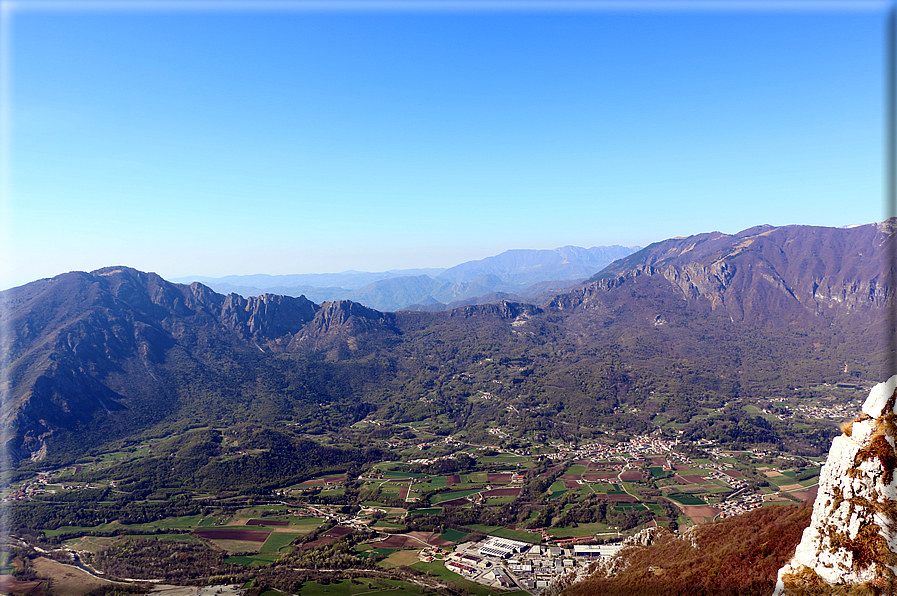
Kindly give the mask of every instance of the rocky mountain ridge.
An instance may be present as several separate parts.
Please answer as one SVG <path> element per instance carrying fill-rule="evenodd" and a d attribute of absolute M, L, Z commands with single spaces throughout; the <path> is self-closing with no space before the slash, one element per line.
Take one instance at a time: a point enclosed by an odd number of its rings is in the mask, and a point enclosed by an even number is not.
<path fill-rule="evenodd" d="M 158 432 L 221 420 L 290 421 L 309 429 L 338 428 L 376 410 L 378 416 L 404 421 L 442 414 L 461 427 L 482 423 L 483 417 L 500 416 L 522 432 L 579 433 L 606 425 L 647 430 L 658 413 L 687 422 L 707 406 L 726 416 L 723 405 L 746 396 L 783 394 L 807 383 L 858 383 L 879 376 L 889 357 L 887 310 L 894 300 L 890 255 L 893 222 L 843 230 L 797 226 L 753 229 L 731 236 L 714 233 L 657 243 L 616 263 L 592 280 L 536 306 L 508 301 L 459 307 L 445 312 L 381 312 L 348 300 L 317 304 L 303 297 L 222 295 L 199 283 L 184 286 L 124 266 L 69 273 L 3 292 L 0 318 L 10 406 L 0 419 L 17 459 L 69 454 L 140 432 Z M 750 440 L 793 441 L 796 434 L 721 420 L 719 425 L 694 422 L 684 428 L 689 433 L 737 432 Z M 469 396 L 482 389 L 498 396 L 493 402 L 473 405 Z M 519 419 L 504 415 L 509 404 L 519 413 Z"/>
<path fill-rule="evenodd" d="M 764 312 L 773 311 L 830 318 L 852 312 L 863 306 L 881 307 L 894 298 L 894 288 L 888 284 L 895 274 L 893 240 L 896 221 L 890 221 L 851 228 L 833 228 L 802 226 L 758 226 L 730 236 L 716 232 L 656 243 L 639 252 L 617 261 L 590 279 L 606 289 L 638 276 L 662 276 L 680 291 L 683 299 L 706 298 L 713 310 L 722 309 L 735 320 L 763 318 Z M 745 295 L 743 290 L 749 287 L 757 289 L 753 295 Z"/>

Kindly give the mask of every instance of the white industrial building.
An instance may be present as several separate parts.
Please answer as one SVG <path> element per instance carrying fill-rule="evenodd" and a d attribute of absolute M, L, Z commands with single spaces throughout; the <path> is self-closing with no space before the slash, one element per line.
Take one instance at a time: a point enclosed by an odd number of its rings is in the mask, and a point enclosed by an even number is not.
<path fill-rule="evenodd" d="M 508 558 L 513 554 L 522 552 L 527 549 L 530 545 L 526 543 L 518 541 L 497 537 L 491 537 L 489 541 L 479 547 L 480 554 L 499 558 Z"/>
<path fill-rule="evenodd" d="M 607 557 L 615 555 L 620 549 L 622 545 L 618 543 L 616 544 L 594 545 L 574 545 L 574 556 L 579 557 L 588 558 Z"/>

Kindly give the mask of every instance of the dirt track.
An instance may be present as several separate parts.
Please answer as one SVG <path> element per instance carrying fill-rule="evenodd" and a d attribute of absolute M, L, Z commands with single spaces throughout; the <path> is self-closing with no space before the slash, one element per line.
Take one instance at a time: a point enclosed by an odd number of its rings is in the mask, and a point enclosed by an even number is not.
<path fill-rule="evenodd" d="M 444 540 L 438 538 L 438 534 L 430 532 L 410 532 L 406 534 L 394 534 L 382 541 L 374 544 L 381 548 L 422 548 L 429 545 L 436 546 L 445 546 L 454 543 Z"/>

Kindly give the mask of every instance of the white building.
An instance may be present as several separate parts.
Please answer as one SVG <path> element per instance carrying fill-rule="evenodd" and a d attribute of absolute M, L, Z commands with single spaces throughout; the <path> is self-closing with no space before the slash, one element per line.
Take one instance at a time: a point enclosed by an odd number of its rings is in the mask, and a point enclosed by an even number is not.
<path fill-rule="evenodd" d="M 499 558 L 508 558 L 513 554 L 522 552 L 527 549 L 530 545 L 526 543 L 518 541 L 497 537 L 491 537 L 487 542 L 479 547 L 480 554 Z"/>
<path fill-rule="evenodd" d="M 607 557 L 615 555 L 623 545 L 619 544 L 591 545 L 574 545 L 574 556 L 579 557 L 588 558 Z"/>

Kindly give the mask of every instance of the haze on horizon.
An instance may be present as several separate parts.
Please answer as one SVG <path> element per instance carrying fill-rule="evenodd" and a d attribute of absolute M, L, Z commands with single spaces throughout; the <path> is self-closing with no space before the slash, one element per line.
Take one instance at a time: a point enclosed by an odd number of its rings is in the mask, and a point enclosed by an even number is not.
<path fill-rule="evenodd" d="M 888 3 L 857 3 L 857 9 L 817 2 L 789 9 L 773 2 L 756 9 L 689 10 L 672 1 L 667 8 L 608 9 L 589 1 L 559 9 L 540 2 L 448 9 L 446 4 L 356 3 L 330 10 L 302 1 L 266 10 L 219 3 L 193 9 L 133 8 L 122 2 L 91 10 L 77 2 L 67 6 L 18 3 L 4 11 L 4 149 L 2 289 L 66 272 L 120 264 L 156 272 L 167 278 L 259 273 L 278 274 L 447 267 L 517 248 L 649 244 L 662 239 L 716 230 L 730 234 L 762 223 L 840 226 L 884 220 L 885 144 L 884 41 Z"/>

